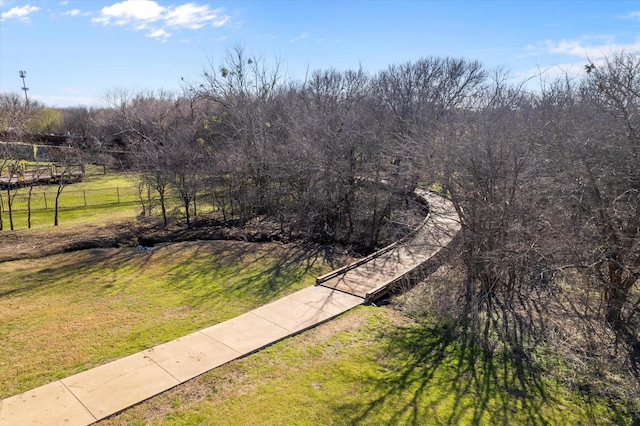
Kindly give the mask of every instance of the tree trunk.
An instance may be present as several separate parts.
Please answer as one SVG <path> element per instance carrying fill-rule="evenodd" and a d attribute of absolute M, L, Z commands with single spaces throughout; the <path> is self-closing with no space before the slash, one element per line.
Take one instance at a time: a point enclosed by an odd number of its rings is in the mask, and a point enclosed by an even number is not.
<path fill-rule="evenodd" d="M 4 229 L 3 212 L 4 209 L 3 204 L 2 196 L 0 193 L 0 231 Z"/>
<path fill-rule="evenodd" d="M 59 223 L 59 214 L 58 216 L 59 208 L 59 198 L 61 194 L 63 186 L 62 188 L 59 185 L 55 200 L 55 204 L 54 221 L 54 226 L 58 227 Z"/>
<path fill-rule="evenodd" d="M 31 212 L 32 214 L 31 207 L 31 202 L 32 196 L 33 184 L 32 182 L 29 188 L 27 203 L 27 208 L 28 212 L 27 221 L 28 229 L 31 229 Z"/>
<path fill-rule="evenodd" d="M 631 274 L 627 271 L 615 260 L 608 264 L 609 281 L 604 293 L 605 311 L 605 319 L 614 329 L 622 325 L 622 312 L 631 288 L 638 278 L 636 274 Z"/>
<path fill-rule="evenodd" d="M 10 230 L 14 230 L 13 215 L 12 206 L 12 202 L 13 200 L 11 194 L 11 186 L 9 182 L 7 189 L 7 203 L 9 215 L 9 218 Z"/>

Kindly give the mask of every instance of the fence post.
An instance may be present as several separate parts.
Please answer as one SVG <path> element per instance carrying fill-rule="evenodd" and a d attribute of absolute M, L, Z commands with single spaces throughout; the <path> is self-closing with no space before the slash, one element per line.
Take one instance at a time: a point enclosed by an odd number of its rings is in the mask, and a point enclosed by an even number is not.
<path fill-rule="evenodd" d="M 46 192 L 43 192 L 44 203 L 45 205 L 45 210 L 48 210 L 47 200 L 46 196 Z"/>

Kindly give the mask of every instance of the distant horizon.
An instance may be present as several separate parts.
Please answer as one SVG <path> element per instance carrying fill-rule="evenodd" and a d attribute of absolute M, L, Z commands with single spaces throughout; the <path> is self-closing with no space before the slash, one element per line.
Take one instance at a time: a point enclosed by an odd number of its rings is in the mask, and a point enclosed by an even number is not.
<path fill-rule="evenodd" d="M 106 94 L 115 90 L 180 92 L 182 81 L 195 82 L 210 62 L 217 66 L 224 62 L 225 50 L 241 44 L 248 55 L 261 57 L 270 64 L 281 60 L 284 73 L 290 78 L 301 81 L 308 72 L 319 69 L 353 70 L 360 68 L 372 75 L 390 66 L 433 56 L 462 58 L 479 61 L 489 69 L 502 67 L 521 82 L 544 69 L 549 77 L 563 73 L 579 74 L 589 61 L 597 62 L 617 51 L 640 52 L 640 3 L 632 1 L 255 1 L 206 1 L 192 0 L 161 1 L 143 0 L 108 1 L 68 0 L 0 0 L 0 92 L 23 94 L 19 71 L 25 71 L 29 98 L 51 107 L 101 106 Z"/>

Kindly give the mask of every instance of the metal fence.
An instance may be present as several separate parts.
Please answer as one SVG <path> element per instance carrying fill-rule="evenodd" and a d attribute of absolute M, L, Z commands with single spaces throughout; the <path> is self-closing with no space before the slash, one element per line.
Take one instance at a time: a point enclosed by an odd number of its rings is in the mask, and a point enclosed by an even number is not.
<path fill-rule="evenodd" d="M 64 189 L 60 195 L 59 200 L 59 209 L 87 207 L 94 207 L 127 203 L 135 203 L 139 202 L 138 194 L 135 188 L 128 188 L 115 187 L 108 188 L 85 190 L 72 190 Z M 57 191 L 41 191 L 37 187 L 32 190 L 31 195 L 29 195 L 29 190 L 24 188 L 12 193 L 12 211 L 27 211 L 30 203 L 31 211 L 54 209 Z M 2 207 L 4 211 L 8 211 L 8 205 L 7 192 L 0 194 Z"/>

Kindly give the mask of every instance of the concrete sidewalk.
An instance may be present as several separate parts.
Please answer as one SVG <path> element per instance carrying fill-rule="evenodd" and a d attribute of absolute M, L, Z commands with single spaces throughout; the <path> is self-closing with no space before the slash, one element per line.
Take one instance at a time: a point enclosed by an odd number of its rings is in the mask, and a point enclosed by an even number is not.
<path fill-rule="evenodd" d="M 323 322 L 363 303 L 365 299 L 321 286 L 312 286 L 227 321 L 141 352 L 0 401 L 0 426 L 45 425 L 88 425 L 138 403 L 184 382 L 205 372 Z"/>

